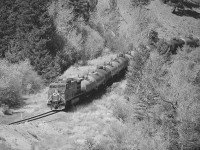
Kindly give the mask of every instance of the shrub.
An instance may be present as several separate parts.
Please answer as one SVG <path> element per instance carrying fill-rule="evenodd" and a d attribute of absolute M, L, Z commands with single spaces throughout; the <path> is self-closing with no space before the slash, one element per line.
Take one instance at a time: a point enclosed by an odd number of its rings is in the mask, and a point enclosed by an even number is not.
<path fill-rule="evenodd" d="M 23 104 L 23 101 L 21 99 L 21 95 L 19 90 L 12 86 L 10 87 L 4 88 L 0 88 L 0 105 L 4 104 L 10 107 L 14 107 L 19 106 Z"/>
<path fill-rule="evenodd" d="M 167 53 L 168 51 L 169 46 L 168 45 L 167 41 L 164 39 L 160 39 L 156 45 L 158 53 L 161 55 L 163 55 Z"/>
<path fill-rule="evenodd" d="M 149 40 L 149 44 L 153 44 L 157 43 L 158 39 L 159 40 L 158 36 L 158 32 L 154 31 L 155 30 L 150 30 L 149 34 L 148 35 Z"/>
<path fill-rule="evenodd" d="M 0 75 L 0 104 L 5 104 L 9 106 L 10 107 L 15 107 L 19 106 L 24 103 L 23 102 L 22 98 L 22 94 L 26 94 L 35 93 L 39 91 L 42 88 L 43 84 L 42 80 L 33 69 L 28 60 L 21 62 L 17 64 L 11 64 L 4 60 L 0 60 L 1 66 L 0 65 L 0 70 L 1 74 Z"/>
<path fill-rule="evenodd" d="M 130 105 L 121 99 L 119 100 L 117 100 L 113 101 L 113 115 L 118 119 L 122 121 L 127 121 L 131 113 Z"/>
<path fill-rule="evenodd" d="M 135 7 L 146 5 L 148 5 L 149 4 L 151 0 L 131 0 L 131 5 Z"/>

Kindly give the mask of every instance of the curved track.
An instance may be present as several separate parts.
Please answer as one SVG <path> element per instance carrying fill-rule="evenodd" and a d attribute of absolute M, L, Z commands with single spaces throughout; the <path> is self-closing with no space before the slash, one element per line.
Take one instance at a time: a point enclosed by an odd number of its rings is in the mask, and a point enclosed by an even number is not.
<path fill-rule="evenodd" d="M 22 123 L 29 122 L 43 118 L 57 113 L 63 110 L 51 110 L 53 111 L 49 111 L 35 116 L 31 117 L 21 120 L 10 123 L 7 125 L 21 124 Z"/>

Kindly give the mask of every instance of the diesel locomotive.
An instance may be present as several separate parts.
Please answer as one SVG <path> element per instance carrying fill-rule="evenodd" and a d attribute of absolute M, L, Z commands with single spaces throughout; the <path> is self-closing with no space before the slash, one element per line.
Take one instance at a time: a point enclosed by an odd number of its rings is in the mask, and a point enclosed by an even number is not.
<path fill-rule="evenodd" d="M 93 90 L 97 90 L 101 87 L 107 85 L 108 81 L 109 82 L 118 75 L 125 71 L 128 66 L 130 59 L 132 59 L 134 55 L 134 51 L 130 51 L 122 54 L 119 54 L 116 58 L 111 60 L 110 62 L 105 64 L 101 66 L 97 66 L 96 70 L 84 76 L 79 76 L 71 78 L 65 79 L 60 79 L 55 82 L 50 84 L 48 94 L 48 100 L 47 105 L 51 107 L 51 109 L 59 109 L 68 108 L 73 104 L 77 102 L 83 97 L 87 95 L 93 91 Z M 178 47 L 183 47 L 183 45 L 188 45 L 192 47 L 196 47 L 200 45 L 200 40 L 197 38 L 187 37 L 185 38 L 174 38 L 168 41 L 168 48 L 170 53 L 175 55 Z M 149 49 L 148 45 L 147 48 Z"/>

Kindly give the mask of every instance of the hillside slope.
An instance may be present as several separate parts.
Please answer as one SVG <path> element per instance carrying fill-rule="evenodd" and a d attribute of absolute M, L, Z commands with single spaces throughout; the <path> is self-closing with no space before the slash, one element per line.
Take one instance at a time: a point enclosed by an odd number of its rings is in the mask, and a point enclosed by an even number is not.
<path fill-rule="evenodd" d="M 0 115 L 1 119 L 5 121 L 0 126 L 0 149 L 5 150 L 62 150 L 69 149 L 73 150 L 80 149 L 92 149 L 91 147 L 95 145 L 101 144 L 99 149 L 103 147 L 106 149 L 105 145 L 112 145 L 114 149 L 120 149 L 118 143 L 126 145 L 128 149 L 134 149 L 138 145 L 137 141 L 138 136 L 136 135 L 133 137 L 125 139 L 126 143 L 122 143 L 123 136 L 128 134 L 124 128 L 123 120 L 118 119 L 113 108 L 116 101 L 119 101 L 119 106 L 121 105 L 121 101 L 126 107 L 126 101 L 123 96 L 122 96 L 126 87 L 126 79 L 113 85 L 112 92 L 103 93 L 106 95 L 95 98 L 89 104 L 77 106 L 72 112 L 62 112 L 34 122 L 17 125 L 7 126 L 5 124 L 11 121 L 20 119 L 20 114 L 16 117 L 11 117 L 7 119 L 6 116 Z M 158 32 L 159 37 L 167 39 L 178 36 L 183 36 L 191 34 L 200 37 L 200 19 L 186 16 L 178 16 L 171 13 L 171 7 L 160 3 L 159 0 L 152 1 L 151 4 L 141 11 L 137 9 L 130 8 L 129 0 L 118 0 L 118 6 L 121 17 L 121 20 L 119 24 L 119 36 L 126 46 L 131 42 L 136 48 L 140 41 L 144 41 L 149 30 L 153 29 Z M 25 113 L 23 117 L 41 113 L 46 111 L 49 109 L 46 105 L 47 97 L 47 88 L 43 92 L 36 95 L 32 95 L 27 98 L 28 105 L 24 108 L 18 111 L 24 111 Z M 100 65 L 116 56 L 116 54 L 109 54 L 107 53 L 97 59 L 88 61 L 88 66 L 83 66 L 75 65 L 70 67 L 61 77 L 64 78 L 85 74 L 93 70 L 98 65 Z M 139 30 L 139 23 L 144 25 L 143 29 Z M 139 124 L 135 130 L 139 130 L 143 127 Z M 200 13 L 200 10 L 194 8 L 194 11 Z M 154 140 L 155 147 L 160 148 Z M 65 12 L 63 11 L 61 17 L 65 16 Z M 146 149 L 148 144 L 144 143 Z M 76 39 L 72 39 L 76 44 Z M 122 114 L 124 110 L 120 110 Z M 158 141 L 160 140 L 158 135 Z M 129 142 L 130 145 L 126 144 Z"/>
<path fill-rule="evenodd" d="M 146 8 L 149 8 L 154 14 L 158 19 L 161 26 L 158 31 L 161 38 L 165 38 L 167 39 L 178 36 L 183 36 L 191 34 L 192 35 L 196 36 L 200 36 L 200 27 L 199 29 L 200 23 L 200 18 L 197 19 L 192 16 L 180 16 L 173 14 L 172 13 L 172 7 L 161 3 L 159 0 L 154 0 L 156 1 L 152 1 L 150 5 Z M 194 11 L 198 13 L 200 13 L 200 10 L 198 9 L 193 8 Z"/>

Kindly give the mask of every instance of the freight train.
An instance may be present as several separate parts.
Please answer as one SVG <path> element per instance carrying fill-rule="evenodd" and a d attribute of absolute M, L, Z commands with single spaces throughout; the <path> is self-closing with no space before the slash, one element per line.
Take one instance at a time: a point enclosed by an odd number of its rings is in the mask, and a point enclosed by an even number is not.
<path fill-rule="evenodd" d="M 90 73 L 85 76 L 80 77 L 80 76 L 72 78 L 64 79 L 60 79 L 55 82 L 50 84 L 48 94 L 48 100 L 47 105 L 51 107 L 51 109 L 59 109 L 68 108 L 73 104 L 79 101 L 81 99 L 80 98 L 84 97 L 90 93 L 95 90 L 97 90 L 101 87 L 107 85 L 113 79 L 127 69 L 130 59 L 132 59 L 134 55 L 134 51 L 130 51 L 125 53 L 119 54 L 116 58 L 111 60 L 110 62 L 105 64 L 101 66 L 97 66 L 96 70 Z M 182 47 L 184 44 L 188 45 L 192 47 L 198 47 L 200 42 L 198 38 L 174 38 L 168 41 L 168 45 L 169 51 L 170 52 L 174 55 L 178 47 Z"/>
<path fill-rule="evenodd" d="M 81 98 L 95 90 L 97 90 L 103 86 L 107 85 L 108 83 L 118 75 L 125 71 L 128 65 L 129 61 L 133 56 L 133 51 L 128 52 L 123 54 L 119 54 L 116 58 L 111 60 L 109 63 L 105 63 L 101 66 L 97 66 L 96 70 L 84 76 L 79 76 L 72 78 L 64 79 L 60 79 L 55 82 L 50 84 L 48 94 L 48 101 L 47 105 L 48 105 L 53 109 L 59 109 L 68 108 L 73 104 L 79 101 L 80 99 Z"/>

